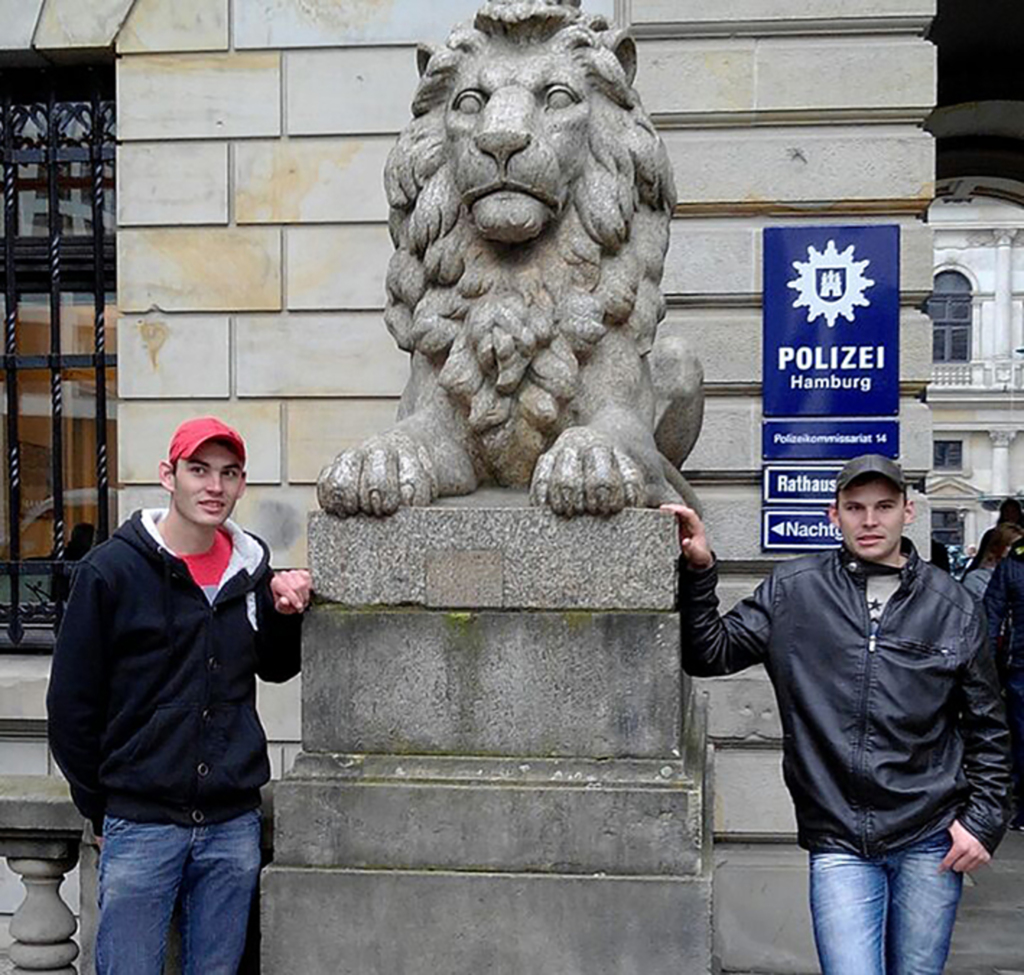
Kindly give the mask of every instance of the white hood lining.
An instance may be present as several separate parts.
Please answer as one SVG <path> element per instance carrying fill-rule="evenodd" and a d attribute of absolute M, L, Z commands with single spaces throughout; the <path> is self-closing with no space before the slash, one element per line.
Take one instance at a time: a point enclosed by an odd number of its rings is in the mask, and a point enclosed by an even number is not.
<path fill-rule="evenodd" d="M 232 554 L 224 574 L 219 585 L 224 585 L 243 569 L 251 575 L 255 574 L 262 563 L 264 552 L 260 543 L 229 519 L 222 525 L 232 538 Z M 141 522 L 160 549 L 179 557 L 166 543 L 157 527 L 159 521 L 167 515 L 168 509 L 143 509 L 141 513 Z"/>

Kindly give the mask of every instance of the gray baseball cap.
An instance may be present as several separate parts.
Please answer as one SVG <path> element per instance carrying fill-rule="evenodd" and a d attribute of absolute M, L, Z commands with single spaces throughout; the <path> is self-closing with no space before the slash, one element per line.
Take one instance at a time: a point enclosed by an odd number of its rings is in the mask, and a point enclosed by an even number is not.
<path fill-rule="evenodd" d="M 837 493 L 843 490 L 855 480 L 868 475 L 880 476 L 890 481 L 900 490 L 905 492 L 907 488 L 907 481 L 900 466 L 889 458 L 879 454 L 865 454 L 850 460 L 841 470 L 837 478 L 836 485 Z"/>

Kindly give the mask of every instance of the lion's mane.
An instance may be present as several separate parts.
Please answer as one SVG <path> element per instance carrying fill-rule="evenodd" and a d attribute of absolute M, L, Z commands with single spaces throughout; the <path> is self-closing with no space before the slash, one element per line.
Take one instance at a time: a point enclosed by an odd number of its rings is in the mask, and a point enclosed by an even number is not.
<path fill-rule="evenodd" d="M 584 15 L 573 5 L 542 0 L 494 0 L 483 7 L 472 24 L 456 28 L 445 45 L 429 53 L 413 103 L 413 117 L 389 157 L 385 173 L 392 238 L 396 248 L 388 269 L 386 323 L 400 348 L 430 360 L 441 385 L 467 415 L 470 428 L 484 440 L 501 441 L 532 436 L 540 453 L 566 423 L 567 408 L 576 394 L 578 369 L 611 330 L 625 331 L 642 356 L 649 351 L 665 309 L 660 284 L 675 193 L 668 157 L 614 49 L 623 36 L 600 17 Z M 546 42 L 584 68 L 591 107 L 585 160 L 543 248 L 535 241 L 516 245 L 535 266 L 508 273 L 508 244 L 502 261 L 494 258 L 496 245 L 480 236 L 454 182 L 444 116 L 459 66 L 467 58 L 485 56 L 492 44 Z M 497 470 L 494 477 L 503 484 L 522 480 L 524 475 Z"/>

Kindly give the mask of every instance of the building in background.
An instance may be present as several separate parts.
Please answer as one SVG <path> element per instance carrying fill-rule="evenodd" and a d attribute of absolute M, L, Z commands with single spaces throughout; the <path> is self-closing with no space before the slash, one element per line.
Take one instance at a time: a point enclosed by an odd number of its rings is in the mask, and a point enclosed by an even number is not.
<path fill-rule="evenodd" d="M 1024 11 L 1018 3 L 996 2 L 966 10 L 963 4 L 941 1 L 930 34 L 938 49 L 937 105 L 926 126 L 936 138 L 937 160 L 936 200 L 927 219 L 934 232 L 934 292 L 927 306 L 933 329 L 932 380 L 927 393 L 933 421 L 933 467 L 927 485 L 934 536 L 961 549 L 970 549 L 994 521 L 1000 501 L 1024 492 L 1024 347 L 1024 109 L 1024 84 L 1016 67 L 1024 48 Z"/>
<path fill-rule="evenodd" d="M 1024 206 L 976 193 L 965 200 L 941 198 L 930 207 L 929 222 L 935 234 L 935 286 L 927 307 L 933 323 L 933 377 L 927 394 L 933 417 L 934 459 L 928 485 L 933 531 L 942 541 L 965 548 L 976 545 L 985 529 L 994 523 L 999 503 L 1008 496 L 1024 497 L 1024 437 L 1018 436 L 1024 426 L 1024 333 L 1021 326 L 1024 301 Z"/>

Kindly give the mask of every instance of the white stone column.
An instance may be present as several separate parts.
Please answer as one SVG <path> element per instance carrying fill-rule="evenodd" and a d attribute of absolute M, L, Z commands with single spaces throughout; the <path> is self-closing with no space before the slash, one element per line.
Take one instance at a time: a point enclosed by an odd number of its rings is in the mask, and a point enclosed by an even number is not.
<path fill-rule="evenodd" d="M 1016 435 L 1016 430 L 990 430 L 989 435 L 993 444 L 991 495 L 1003 497 L 1010 495 L 1010 446 Z"/>
<path fill-rule="evenodd" d="M 1012 304 L 1013 292 L 1012 271 L 1013 243 L 1018 231 L 1002 229 L 994 232 L 996 251 L 995 298 L 995 358 L 1010 358 L 1013 352 Z"/>
<path fill-rule="evenodd" d="M 963 527 L 964 535 L 964 543 L 965 547 L 975 544 L 979 541 L 980 535 L 978 528 L 978 511 L 974 508 L 968 508 L 965 514 Z"/>

